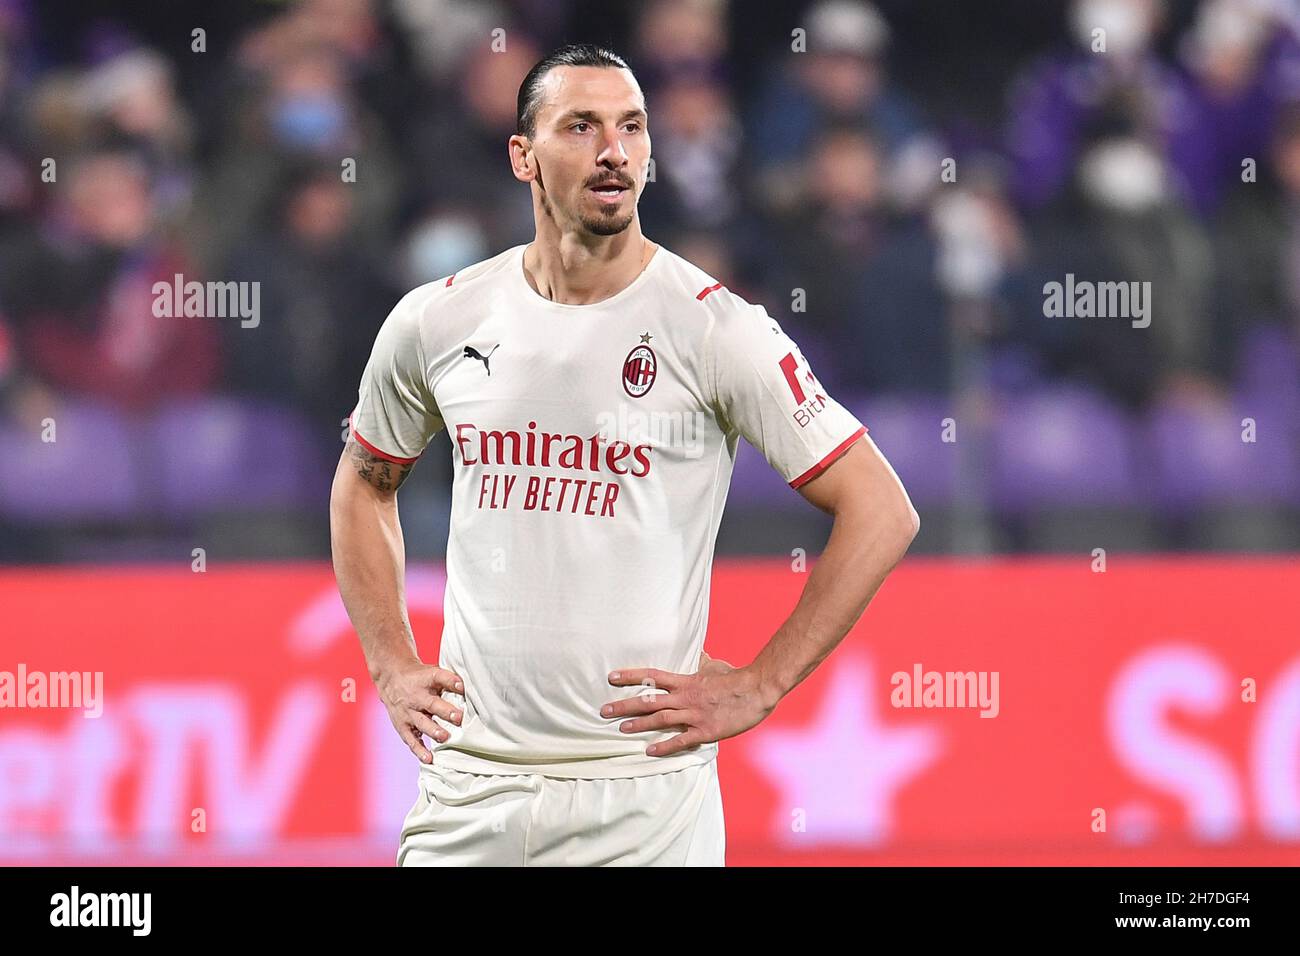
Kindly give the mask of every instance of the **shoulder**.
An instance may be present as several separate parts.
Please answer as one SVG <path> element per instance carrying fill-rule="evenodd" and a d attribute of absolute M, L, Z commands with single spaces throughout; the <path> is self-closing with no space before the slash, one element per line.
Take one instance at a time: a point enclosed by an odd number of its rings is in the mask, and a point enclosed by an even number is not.
<path fill-rule="evenodd" d="M 487 290 L 511 279 L 510 269 L 517 267 L 524 245 L 515 245 L 489 258 L 467 266 L 444 278 L 429 284 L 443 291 L 448 298 L 463 297 L 483 294 Z"/>
<path fill-rule="evenodd" d="M 767 315 L 763 307 L 752 303 L 726 286 L 724 282 L 661 245 L 656 255 L 665 257 L 660 269 L 662 290 L 668 297 L 699 317 L 707 333 L 718 323 L 728 325 L 750 322 Z"/>
<path fill-rule="evenodd" d="M 715 394 L 722 379 L 748 368 L 771 365 L 779 360 L 782 353 L 794 347 L 778 323 L 761 304 L 754 303 L 729 288 L 717 278 L 681 257 L 662 248 L 657 255 L 667 255 L 662 273 L 664 285 L 660 290 L 670 301 L 674 301 L 682 316 L 689 315 L 696 321 L 680 323 L 689 329 L 689 341 L 703 363 L 703 373 Z"/>
<path fill-rule="evenodd" d="M 405 293 L 392 309 L 389 322 L 401 327 L 410 333 L 419 333 L 427 338 L 456 317 L 470 314 L 468 306 L 490 294 L 509 278 L 508 269 L 516 263 L 520 247 L 515 246 L 489 258 L 464 267 L 451 274 L 417 286 Z"/>

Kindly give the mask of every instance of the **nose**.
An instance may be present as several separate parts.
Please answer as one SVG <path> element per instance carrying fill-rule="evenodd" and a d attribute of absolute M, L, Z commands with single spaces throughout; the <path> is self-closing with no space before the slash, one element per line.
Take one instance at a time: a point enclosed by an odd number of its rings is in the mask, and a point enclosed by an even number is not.
<path fill-rule="evenodd" d="M 627 165 L 629 161 L 628 155 L 623 146 L 621 137 L 616 129 L 606 133 L 603 148 L 597 160 L 598 164 L 604 165 L 610 168 L 620 168 Z"/>

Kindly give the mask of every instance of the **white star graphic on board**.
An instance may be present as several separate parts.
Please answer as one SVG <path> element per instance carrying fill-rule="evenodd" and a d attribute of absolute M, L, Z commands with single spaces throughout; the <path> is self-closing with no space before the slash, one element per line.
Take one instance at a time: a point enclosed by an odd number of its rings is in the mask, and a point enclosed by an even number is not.
<path fill-rule="evenodd" d="M 942 748 L 941 733 L 933 727 L 888 726 L 879 722 L 873 706 L 876 686 L 870 661 L 865 655 L 855 654 L 835 664 L 813 723 L 801 728 L 757 729 L 746 742 L 748 759 L 780 790 L 772 828 L 774 837 L 780 844 L 806 846 L 816 843 L 880 844 L 889 838 L 893 828 L 893 797 L 900 787 L 936 760 Z"/>

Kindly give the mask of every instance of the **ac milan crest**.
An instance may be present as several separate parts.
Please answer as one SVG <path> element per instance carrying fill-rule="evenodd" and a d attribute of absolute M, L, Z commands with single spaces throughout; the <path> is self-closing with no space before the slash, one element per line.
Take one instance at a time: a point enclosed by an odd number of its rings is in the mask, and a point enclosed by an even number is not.
<path fill-rule="evenodd" d="M 655 380 L 657 372 L 657 361 L 654 351 L 647 345 L 642 344 L 635 347 L 628 353 L 622 368 L 622 383 L 627 394 L 635 399 L 641 397 L 649 391 Z"/>

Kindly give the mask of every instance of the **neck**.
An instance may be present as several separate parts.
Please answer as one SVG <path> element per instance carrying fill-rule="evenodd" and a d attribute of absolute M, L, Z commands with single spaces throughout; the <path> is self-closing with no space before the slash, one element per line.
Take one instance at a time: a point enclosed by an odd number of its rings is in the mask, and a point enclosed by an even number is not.
<path fill-rule="evenodd" d="M 546 236 L 540 228 L 534 241 L 524 251 L 523 262 L 526 279 L 540 295 L 557 303 L 569 305 L 595 304 L 616 294 L 632 283 L 647 265 L 657 246 L 645 239 L 640 230 L 639 221 L 635 219 L 627 230 L 615 236 L 595 236 L 572 234 Z"/>

